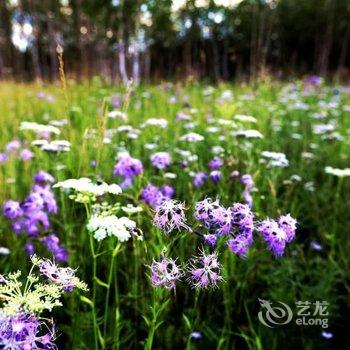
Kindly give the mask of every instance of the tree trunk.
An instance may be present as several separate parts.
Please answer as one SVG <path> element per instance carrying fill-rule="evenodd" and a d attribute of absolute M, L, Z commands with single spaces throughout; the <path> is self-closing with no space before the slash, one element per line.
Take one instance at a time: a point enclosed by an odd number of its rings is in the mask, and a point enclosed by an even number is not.
<path fill-rule="evenodd" d="M 138 85 L 140 81 L 140 57 L 138 43 L 134 43 L 134 50 L 133 55 L 132 70 L 133 80 L 134 84 Z"/>
<path fill-rule="evenodd" d="M 127 85 L 129 80 L 128 78 L 126 66 L 126 57 L 125 46 L 122 40 L 120 40 L 118 47 L 119 68 L 120 75 L 122 80 L 125 85 Z"/>
<path fill-rule="evenodd" d="M 337 70 L 339 75 L 339 73 L 343 68 L 345 68 L 346 59 L 347 57 L 349 44 L 350 34 L 350 26 L 347 26 L 345 34 L 342 41 L 341 49 L 339 57 L 338 66 Z"/>

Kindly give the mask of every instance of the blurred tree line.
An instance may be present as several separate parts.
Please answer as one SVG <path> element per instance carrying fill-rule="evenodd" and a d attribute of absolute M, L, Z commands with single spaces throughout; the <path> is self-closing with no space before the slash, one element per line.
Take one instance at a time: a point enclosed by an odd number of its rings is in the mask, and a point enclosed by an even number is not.
<path fill-rule="evenodd" d="M 344 0 L 50 0 L 0 0 L 0 78 L 51 80 L 57 78 L 57 44 L 63 47 L 67 74 L 78 79 L 99 75 L 113 82 L 121 81 L 125 83 L 131 78 L 136 82 L 163 79 L 191 77 L 199 79 L 208 78 L 215 81 L 246 77 L 255 78 L 264 71 L 279 76 L 310 73 L 320 75 L 335 74 L 345 76 L 350 67 L 349 56 L 350 24 L 350 0 Z"/>

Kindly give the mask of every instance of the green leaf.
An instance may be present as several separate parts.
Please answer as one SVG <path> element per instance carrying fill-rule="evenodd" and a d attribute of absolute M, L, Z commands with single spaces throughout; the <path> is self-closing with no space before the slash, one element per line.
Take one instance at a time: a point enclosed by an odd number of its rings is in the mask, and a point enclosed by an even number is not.
<path fill-rule="evenodd" d="M 84 296 L 81 295 L 80 298 L 80 300 L 84 302 L 92 307 L 94 307 L 94 305 L 92 301 L 88 298 Z"/>
<path fill-rule="evenodd" d="M 95 281 L 98 282 L 96 283 L 103 287 L 107 289 L 109 289 L 109 285 L 101 280 L 97 277 L 95 277 Z"/>
<path fill-rule="evenodd" d="M 186 315 L 184 313 L 182 316 L 185 322 L 186 326 L 189 330 L 192 330 L 191 322 L 190 321 Z"/>

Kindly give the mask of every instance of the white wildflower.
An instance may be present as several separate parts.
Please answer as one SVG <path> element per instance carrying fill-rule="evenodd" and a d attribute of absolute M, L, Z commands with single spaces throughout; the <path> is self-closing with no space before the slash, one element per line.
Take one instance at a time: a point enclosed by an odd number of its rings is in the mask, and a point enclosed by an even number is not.
<path fill-rule="evenodd" d="M 204 137 L 202 135 L 192 132 L 189 133 L 184 135 L 180 137 L 180 141 L 196 142 L 203 141 L 204 139 Z"/>
<path fill-rule="evenodd" d="M 34 122 L 28 122 L 24 121 L 23 123 L 22 121 L 19 127 L 19 130 L 23 130 L 21 131 L 28 130 L 33 131 L 37 133 L 52 133 L 58 135 L 60 134 L 60 130 L 56 127 L 52 125 L 47 125 L 41 124 Z"/>
<path fill-rule="evenodd" d="M 96 184 L 92 182 L 92 180 L 88 178 L 81 178 L 77 179 L 68 179 L 57 183 L 52 187 L 57 188 L 61 188 L 67 190 L 73 190 L 77 192 L 90 194 L 96 196 L 101 196 L 107 193 L 116 195 L 121 193 L 122 191 L 119 185 L 115 184 L 108 185 L 107 183 Z"/>
<path fill-rule="evenodd" d="M 99 241 L 103 240 L 107 237 L 116 236 L 120 241 L 124 242 L 130 239 L 132 233 L 136 228 L 136 223 L 128 218 L 124 217 L 119 218 L 113 215 L 104 216 L 100 215 L 98 216 L 92 216 L 89 221 L 87 225 L 87 230 L 94 233 L 94 238 Z"/>
<path fill-rule="evenodd" d="M 334 168 L 330 166 L 326 166 L 325 168 L 325 172 L 328 174 L 333 175 L 339 177 L 346 177 L 350 176 L 350 168 L 338 169 L 340 168 Z"/>
<path fill-rule="evenodd" d="M 263 151 L 261 154 L 262 156 L 263 157 L 268 160 L 268 166 L 271 167 L 287 167 L 289 166 L 289 162 L 284 153 L 278 152 Z"/>
<path fill-rule="evenodd" d="M 118 118 L 124 121 L 127 121 L 128 118 L 126 114 L 122 112 L 117 110 L 112 110 L 114 111 L 110 111 L 107 115 L 108 118 L 114 119 Z"/>
<path fill-rule="evenodd" d="M 239 130 L 233 133 L 234 136 L 249 138 L 263 138 L 263 136 L 258 130 L 250 129 L 248 130 Z"/>
<path fill-rule="evenodd" d="M 156 126 L 162 128 L 166 128 L 168 125 L 168 121 L 166 119 L 160 118 L 148 118 L 141 126 L 141 128 L 144 128 L 148 126 Z"/>

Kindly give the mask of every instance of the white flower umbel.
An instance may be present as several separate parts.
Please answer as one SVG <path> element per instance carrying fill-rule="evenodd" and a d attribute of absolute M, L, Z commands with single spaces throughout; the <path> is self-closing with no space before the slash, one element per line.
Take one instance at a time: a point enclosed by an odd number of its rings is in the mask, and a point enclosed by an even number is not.
<path fill-rule="evenodd" d="M 112 118 L 110 119 L 114 119 L 118 118 L 124 121 L 126 121 L 128 118 L 126 114 L 122 112 L 117 110 L 112 110 L 114 111 L 110 111 L 107 115 L 107 117 Z"/>
<path fill-rule="evenodd" d="M 122 206 L 121 208 L 125 213 L 130 214 L 135 214 L 143 211 L 142 207 L 138 206 L 134 206 L 131 204 L 127 204 L 126 206 Z"/>
<path fill-rule="evenodd" d="M 114 236 L 118 238 L 122 242 L 129 240 L 132 232 L 136 230 L 136 223 L 128 218 L 124 217 L 119 218 L 113 215 L 104 216 L 103 215 L 99 216 L 92 216 L 89 221 L 87 225 L 87 230 L 94 234 L 94 238 L 99 241 L 103 240 L 107 237 Z"/>
<path fill-rule="evenodd" d="M 346 177 L 350 176 L 350 168 L 338 169 L 340 168 L 334 168 L 330 166 L 326 166 L 325 169 L 325 173 L 339 177 Z"/>
<path fill-rule="evenodd" d="M 106 183 L 97 184 L 93 183 L 91 179 L 87 178 L 80 178 L 78 179 L 68 179 L 57 183 L 52 187 L 57 188 L 61 188 L 67 190 L 73 190 L 80 193 L 85 193 L 90 194 L 96 196 L 101 196 L 107 193 L 117 195 L 122 193 L 122 189 L 117 184 L 113 184 L 109 185 Z"/>
<path fill-rule="evenodd" d="M 165 128 L 168 126 L 168 122 L 166 119 L 160 118 L 148 118 L 141 126 L 141 128 L 144 128 L 148 126 L 154 126 L 159 127 L 164 129 Z"/>
<path fill-rule="evenodd" d="M 233 135 L 238 137 L 253 138 L 263 138 L 263 136 L 258 130 L 250 129 L 248 130 L 240 130 L 233 132 Z"/>
<path fill-rule="evenodd" d="M 52 125 L 48 125 L 40 124 L 33 122 L 29 122 L 23 121 L 25 122 L 21 122 L 19 129 L 24 131 L 25 130 L 29 130 L 33 131 L 37 133 L 52 133 L 58 135 L 60 134 L 60 130 L 56 127 Z"/>
<path fill-rule="evenodd" d="M 195 142 L 203 141 L 204 139 L 204 137 L 202 135 L 192 132 L 189 133 L 184 135 L 180 137 L 180 141 Z"/>
<path fill-rule="evenodd" d="M 290 166 L 289 165 L 289 161 L 284 153 L 279 152 L 263 151 L 261 154 L 262 157 L 268 160 L 268 167 L 281 167 L 281 168 Z"/>

